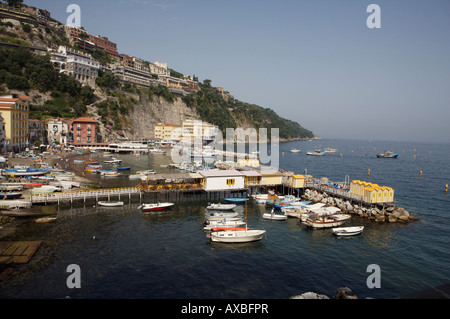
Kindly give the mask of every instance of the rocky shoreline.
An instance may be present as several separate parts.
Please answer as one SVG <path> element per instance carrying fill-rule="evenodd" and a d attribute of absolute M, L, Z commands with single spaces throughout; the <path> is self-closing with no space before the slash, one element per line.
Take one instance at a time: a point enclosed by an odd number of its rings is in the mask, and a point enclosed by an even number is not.
<path fill-rule="evenodd" d="M 367 206 L 350 202 L 349 200 L 345 200 L 340 198 L 334 197 L 324 192 L 320 192 L 316 190 L 306 189 L 303 198 L 314 203 L 321 203 L 341 209 L 345 213 L 353 214 L 373 220 L 377 222 L 388 222 L 392 223 L 399 222 L 407 222 L 419 220 L 408 212 L 408 211 L 401 207 L 398 207 L 393 204 L 375 205 Z"/>

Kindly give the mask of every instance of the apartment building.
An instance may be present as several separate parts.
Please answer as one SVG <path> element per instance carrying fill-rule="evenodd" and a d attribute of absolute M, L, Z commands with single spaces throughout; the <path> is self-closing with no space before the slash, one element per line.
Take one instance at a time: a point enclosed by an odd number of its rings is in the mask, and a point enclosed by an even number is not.
<path fill-rule="evenodd" d="M 65 28 L 66 35 L 71 45 L 77 44 L 81 49 L 91 51 L 97 49 L 105 52 L 111 56 L 120 60 L 120 56 L 117 49 L 117 44 L 111 41 L 106 37 L 98 35 L 96 36 L 92 36 L 84 29 L 66 25 Z"/>
<path fill-rule="evenodd" d="M 8 150 L 13 150 L 18 151 L 26 148 L 28 141 L 28 135 L 29 97 L 27 96 L 22 96 L 14 94 L 0 96 L 0 114 L 3 118 L 5 135 L 5 140 Z"/>
<path fill-rule="evenodd" d="M 98 71 L 100 67 L 99 62 L 93 59 L 91 55 L 64 47 L 65 46 L 60 46 L 57 51 L 49 49 L 51 62 L 53 63 L 55 67 L 60 73 L 64 73 L 72 76 L 83 84 L 95 87 L 95 81 L 98 76 Z"/>
<path fill-rule="evenodd" d="M 169 141 L 179 141 L 181 140 L 182 132 L 182 126 L 178 124 L 172 123 L 160 123 L 156 125 L 155 126 L 155 138 L 158 139 Z"/>
<path fill-rule="evenodd" d="M 219 130 L 218 126 L 199 120 L 194 120 L 190 119 L 183 122 L 182 129 L 182 138 L 185 142 L 190 140 L 193 143 L 201 139 L 201 141 L 207 143 L 215 140 L 215 137 Z"/>
<path fill-rule="evenodd" d="M 97 122 L 90 118 L 84 117 L 74 119 L 71 124 L 72 142 L 97 142 L 96 129 Z"/>

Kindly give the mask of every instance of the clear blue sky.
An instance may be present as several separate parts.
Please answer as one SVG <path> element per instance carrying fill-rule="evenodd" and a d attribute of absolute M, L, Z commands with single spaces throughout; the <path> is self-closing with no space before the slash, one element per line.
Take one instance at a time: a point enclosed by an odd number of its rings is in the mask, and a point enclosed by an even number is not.
<path fill-rule="evenodd" d="M 168 62 L 169 67 L 185 74 L 197 75 L 201 81 L 211 79 L 213 85 L 222 87 L 240 100 L 273 109 L 282 116 L 296 121 L 322 138 L 358 138 L 376 140 L 450 142 L 450 1 L 446 0 L 381 0 L 303 0 L 282 1 L 268 0 L 85 0 L 43 1 L 25 0 L 26 4 L 49 10 L 54 18 L 65 24 L 69 15 L 66 11 L 68 4 L 75 3 L 81 7 L 81 24 L 91 34 L 105 36 L 117 44 L 119 52 L 135 56 L 150 61 Z M 381 29 L 369 29 L 366 24 L 367 6 L 373 2 L 381 7 Z"/>

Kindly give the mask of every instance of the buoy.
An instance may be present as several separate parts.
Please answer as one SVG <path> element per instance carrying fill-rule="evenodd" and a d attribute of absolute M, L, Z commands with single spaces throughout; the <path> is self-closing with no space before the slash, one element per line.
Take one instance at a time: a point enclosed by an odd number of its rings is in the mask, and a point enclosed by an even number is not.
<path fill-rule="evenodd" d="M 446 192 L 448 192 L 448 184 L 446 184 L 445 189 Z"/>
<path fill-rule="evenodd" d="M 420 176 L 422 176 L 422 171 L 419 172 Z"/>
<path fill-rule="evenodd" d="M 368 175 L 370 175 L 370 167 L 368 170 Z"/>

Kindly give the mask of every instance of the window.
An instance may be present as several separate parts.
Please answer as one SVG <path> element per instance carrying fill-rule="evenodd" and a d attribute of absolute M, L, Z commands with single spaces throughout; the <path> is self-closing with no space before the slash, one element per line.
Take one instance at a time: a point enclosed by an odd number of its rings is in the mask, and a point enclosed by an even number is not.
<path fill-rule="evenodd" d="M 230 186 L 234 186 L 235 184 L 235 179 L 227 179 L 227 185 Z"/>

